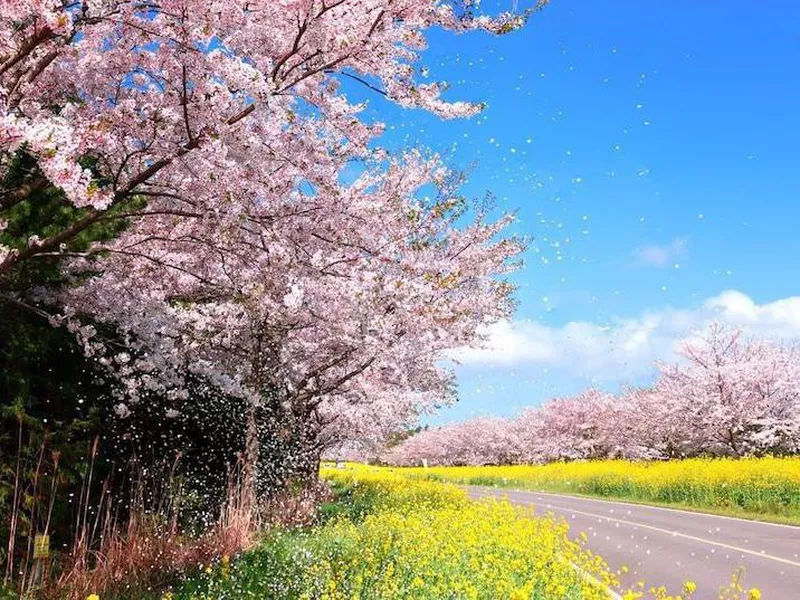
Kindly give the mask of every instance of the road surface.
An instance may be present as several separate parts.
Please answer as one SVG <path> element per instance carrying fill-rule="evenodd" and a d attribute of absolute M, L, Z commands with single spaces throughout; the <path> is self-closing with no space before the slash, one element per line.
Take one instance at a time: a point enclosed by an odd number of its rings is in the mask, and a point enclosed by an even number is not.
<path fill-rule="evenodd" d="M 731 574 L 741 566 L 745 573 L 742 583 L 746 589 L 759 588 L 765 600 L 800 600 L 800 527 L 771 524 L 663 508 L 555 494 L 479 487 L 467 487 L 471 497 L 507 497 L 513 504 L 532 505 L 539 514 L 550 512 L 567 520 L 575 537 L 581 532 L 587 533 L 590 550 L 604 557 L 614 572 L 626 564 L 630 571 L 620 577 L 624 587 L 634 587 L 637 581 L 644 580 L 648 585 L 666 585 L 671 593 L 677 594 L 688 579 L 699 586 L 692 600 L 718 600 L 720 587 L 729 583 Z"/>

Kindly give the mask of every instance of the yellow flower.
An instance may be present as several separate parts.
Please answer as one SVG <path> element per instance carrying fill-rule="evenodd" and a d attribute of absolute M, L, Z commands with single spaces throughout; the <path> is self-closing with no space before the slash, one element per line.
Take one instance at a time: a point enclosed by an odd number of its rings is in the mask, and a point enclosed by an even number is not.
<path fill-rule="evenodd" d="M 224 579 L 226 580 L 229 578 L 230 570 L 230 558 L 227 554 L 222 557 L 221 562 L 221 572 Z"/>
<path fill-rule="evenodd" d="M 100 597 L 96 594 L 90 594 L 87 598 L 86 600 L 100 600 Z"/>
<path fill-rule="evenodd" d="M 724 461 L 711 462 L 696 458 L 691 464 L 642 466 L 638 464 L 615 461 L 537 466 L 481 467 L 431 467 L 426 471 L 419 469 L 391 469 L 352 464 L 343 469 L 323 466 L 322 476 L 351 491 L 356 501 L 362 497 L 369 510 L 363 521 L 334 520 L 321 527 L 325 538 L 358 550 L 341 558 L 345 563 L 335 568 L 320 555 L 319 582 L 327 600 L 344 599 L 345 590 L 358 590 L 358 598 L 395 598 L 401 595 L 402 586 L 410 583 L 416 598 L 456 597 L 468 600 L 483 598 L 529 598 L 535 588 L 546 598 L 564 598 L 575 591 L 579 597 L 595 600 L 604 597 L 596 585 L 619 590 L 625 600 L 636 600 L 645 597 L 645 582 L 639 582 L 631 589 L 620 589 L 619 575 L 630 572 L 626 565 L 612 572 L 606 562 L 586 549 L 586 536 L 574 542 L 566 522 L 534 514 L 532 509 L 494 500 L 470 501 L 462 489 L 444 481 L 462 484 L 475 477 L 498 481 L 501 485 L 536 486 L 552 478 L 573 482 L 576 488 L 596 476 L 612 484 L 622 482 L 658 489 L 665 481 L 672 484 L 690 479 L 693 485 L 707 485 L 740 479 L 739 466 L 761 472 L 778 462 L 740 462 L 734 470 Z M 680 596 L 663 586 L 651 588 L 653 600 L 688 600 L 697 589 L 697 583 L 686 580 Z M 761 600 L 760 590 L 744 591 L 736 575 L 731 599 Z M 790 479 L 800 472 L 800 460 L 781 462 Z"/>

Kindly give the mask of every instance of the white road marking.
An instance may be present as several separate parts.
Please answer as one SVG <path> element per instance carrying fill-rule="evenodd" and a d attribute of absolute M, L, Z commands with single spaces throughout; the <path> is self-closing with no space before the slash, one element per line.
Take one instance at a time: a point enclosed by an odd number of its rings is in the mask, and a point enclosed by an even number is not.
<path fill-rule="evenodd" d="M 509 488 L 490 488 L 497 490 L 519 492 L 544 496 L 550 496 L 558 498 L 575 499 L 617 505 L 622 505 L 639 508 L 672 512 L 693 515 L 698 515 L 722 519 L 731 520 L 748 523 L 793 529 L 800 532 L 800 526 L 788 524 L 769 522 L 715 514 L 706 512 L 685 510 L 677 508 L 657 506 L 641 503 L 601 499 L 587 496 L 550 493 L 533 490 L 529 490 Z"/>
<path fill-rule="evenodd" d="M 576 510 L 571 507 L 563 507 L 555 505 L 549 505 L 553 509 L 616 522 L 651 530 L 672 536 L 699 542 L 790 565 L 796 567 L 800 567 L 800 562 L 772 555 L 763 551 L 757 551 L 682 533 L 665 529 L 650 525 L 609 516 L 605 514 L 599 514 Z M 727 517 L 674 509 L 603 500 L 558 494 L 501 488 L 484 488 L 485 496 L 497 496 L 493 491 L 498 492 L 508 497 L 508 492 L 519 492 L 533 496 L 549 496 L 558 498 L 586 500 L 611 504 L 625 504 L 629 506 L 641 507 L 664 510 L 686 514 L 710 516 L 748 522 L 796 529 L 800 528 L 789 525 L 766 523 L 731 517 Z"/>
<path fill-rule="evenodd" d="M 586 516 L 598 518 L 652 530 L 660 533 L 667 534 L 673 537 L 680 537 L 694 541 L 716 546 L 770 560 L 786 564 L 800 568 L 800 562 L 794 561 L 766 553 L 762 551 L 756 551 L 698 537 L 645 524 L 600 514 L 592 513 L 566 508 L 556 506 L 552 506 L 552 508 L 569 511 Z"/>
<path fill-rule="evenodd" d="M 577 571 L 580 576 L 594 585 L 606 591 L 612 600 L 623 600 L 622 596 L 611 588 L 603 583 L 591 574 L 586 571 L 578 565 L 574 563 L 570 563 L 573 568 Z"/>

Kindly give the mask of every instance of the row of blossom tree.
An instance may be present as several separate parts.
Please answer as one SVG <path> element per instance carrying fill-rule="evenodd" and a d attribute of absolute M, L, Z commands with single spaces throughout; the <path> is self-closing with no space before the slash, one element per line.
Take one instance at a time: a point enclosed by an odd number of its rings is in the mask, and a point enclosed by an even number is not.
<path fill-rule="evenodd" d="M 461 180 L 435 156 L 417 150 L 390 156 L 375 143 L 384 126 L 360 115 L 366 105 L 346 96 L 343 82 L 406 108 L 424 109 L 444 118 L 471 116 L 483 106 L 442 100 L 443 84 L 428 80 L 419 56 L 428 27 L 506 33 L 523 25 L 523 15 L 484 16 L 469 2 L 366 0 L 160 0 L 155 2 L 14 0 L 4 3 L 0 24 L 0 294 L 0 305 L 27 308 L 73 329 L 90 355 L 116 374 L 121 382 L 117 412 L 124 417 L 153 394 L 169 399 L 166 417 L 197 409 L 185 383 L 189 377 L 248 403 L 248 463 L 258 463 L 260 441 L 284 440 L 287 450 L 309 458 L 299 468 L 314 477 L 320 449 L 335 437 L 391 427 L 452 397 L 451 374 L 436 363 L 441 350 L 474 343 L 478 326 L 509 315 L 511 287 L 499 279 L 522 248 L 521 240 L 497 238 L 513 217 L 489 221 L 485 210 L 469 211 L 456 191 Z M 51 186 L 60 192 L 62 207 L 32 232 L 22 227 L 35 191 Z M 60 289 L 31 289 L 24 275 L 32 265 L 59 260 L 72 283 Z M 122 231 L 114 239 L 85 243 L 98 226 L 118 222 Z M 21 155 L 31 160 L 33 167 L 6 178 Z"/>
<path fill-rule="evenodd" d="M 51 437 L 67 437 L 60 409 L 72 420 L 85 414 L 76 407 L 88 399 L 61 395 L 74 411 L 37 389 L 54 374 L 45 360 L 15 360 L 47 345 L 31 319 L 74 333 L 92 367 L 64 355 L 114 399 L 88 398 L 106 419 L 96 425 L 97 439 L 134 440 L 151 456 L 167 445 L 180 457 L 186 448 L 213 445 L 194 462 L 214 464 L 218 479 L 240 482 L 247 508 L 258 506 L 263 495 L 315 482 L 321 451 L 335 441 L 356 436 L 378 436 L 405 426 L 422 412 L 453 400 L 453 374 L 438 360 L 445 350 L 476 343 L 481 326 L 510 316 L 512 288 L 504 279 L 525 244 L 506 232 L 513 215 L 470 205 L 458 194 L 462 179 L 433 154 L 417 147 L 391 153 L 380 146 L 384 124 L 365 114 L 366 98 L 447 119 L 476 115 L 484 105 L 444 99 L 445 83 L 431 80 L 422 59 L 427 29 L 504 34 L 523 26 L 527 13 L 487 14 L 472 0 L 2 0 L 0 14 L 0 326 L 0 374 L 24 364 L 24 374 L 13 378 L 20 393 L 0 389 L 0 420 L 12 414 L 15 435 L 0 435 L 0 537 L 8 533 L 5 579 L 16 575 L 15 564 L 27 564 L 36 531 L 31 524 L 28 543 L 16 545 L 16 514 L 26 511 L 43 472 L 56 483 L 68 455 L 50 451 Z M 37 344 L 11 343 L 4 331 L 25 331 L 36 337 Z M 192 494 L 209 498 L 208 490 L 189 480 Z M 38 410 L 38 430 L 25 417 Z M 186 424 L 175 437 L 169 433 L 182 418 Z M 27 460 L 34 477 L 26 489 Z"/>
<path fill-rule="evenodd" d="M 658 378 L 651 387 L 629 389 L 615 395 L 591 389 L 573 397 L 553 399 L 540 407 L 527 409 L 514 419 L 483 417 L 420 432 L 386 453 L 383 459 L 394 465 L 418 465 L 425 461 L 429 464 L 454 465 L 510 464 L 602 458 L 666 459 L 700 455 L 729 456 L 759 455 L 767 453 L 786 454 L 800 452 L 800 353 L 796 346 L 744 339 L 739 331 L 728 331 L 715 324 L 702 336 L 682 345 L 678 364 L 658 364 Z"/>

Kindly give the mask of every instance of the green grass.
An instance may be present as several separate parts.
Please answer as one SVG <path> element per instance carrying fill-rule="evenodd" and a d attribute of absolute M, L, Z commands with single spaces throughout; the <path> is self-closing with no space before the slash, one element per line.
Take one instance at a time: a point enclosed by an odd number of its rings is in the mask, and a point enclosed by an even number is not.
<path fill-rule="evenodd" d="M 17 600 L 19 596 L 16 591 L 4 586 L 0 585 L 0 600 Z"/>

